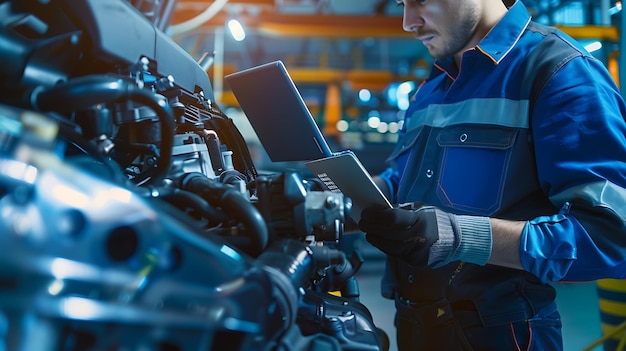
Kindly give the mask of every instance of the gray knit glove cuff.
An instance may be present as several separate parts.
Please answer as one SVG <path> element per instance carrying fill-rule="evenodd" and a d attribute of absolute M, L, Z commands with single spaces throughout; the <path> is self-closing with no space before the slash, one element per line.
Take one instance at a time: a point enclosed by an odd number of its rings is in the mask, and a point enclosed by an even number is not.
<path fill-rule="evenodd" d="M 429 253 L 428 265 L 435 268 L 443 266 L 451 262 L 458 261 L 462 261 L 479 265 L 485 265 L 488 261 L 491 255 L 492 245 L 492 234 L 490 221 L 489 217 L 458 215 L 449 214 L 442 211 L 437 211 L 437 219 L 439 231 L 439 238 L 431 247 Z"/>

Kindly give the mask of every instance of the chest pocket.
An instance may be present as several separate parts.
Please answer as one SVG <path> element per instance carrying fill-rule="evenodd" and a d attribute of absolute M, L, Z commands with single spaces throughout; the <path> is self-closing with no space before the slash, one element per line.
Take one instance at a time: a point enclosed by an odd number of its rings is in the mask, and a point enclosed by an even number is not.
<path fill-rule="evenodd" d="M 505 186 L 508 166 L 511 158 L 512 148 L 518 133 L 517 129 L 496 127 L 479 127 L 465 125 L 442 130 L 436 138 L 442 155 L 439 176 L 437 195 L 444 204 L 473 214 L 488 215 L 495 213 L 500 207 L 502 199 L 502 192 Z"/>

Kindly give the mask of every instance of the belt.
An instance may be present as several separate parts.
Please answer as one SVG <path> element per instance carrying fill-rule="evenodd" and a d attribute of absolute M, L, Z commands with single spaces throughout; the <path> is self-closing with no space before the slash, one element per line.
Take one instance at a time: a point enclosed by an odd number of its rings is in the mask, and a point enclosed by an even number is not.
<path fill-rule="evenodd" d="M 460 301 L 451 303 L 445 300 L 439 301 L 430 305 L 420 305 L 400 297 L 396 297 L 396 307 L 400 313 L 402 313 L 404 318 L 409 318 L 415 322 L 427 326 L 436 326 L 448 323 L 455 320 L 461 327 L 482 326 L 484 325 L 480 316 L 474 305 L 471 301 Z"/>

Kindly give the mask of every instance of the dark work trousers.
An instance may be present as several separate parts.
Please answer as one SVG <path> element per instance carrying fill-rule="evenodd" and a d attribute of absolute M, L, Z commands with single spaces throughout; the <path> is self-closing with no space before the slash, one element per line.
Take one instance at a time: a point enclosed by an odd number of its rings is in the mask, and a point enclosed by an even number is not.
<path fill-rule="evenodd" d="M 484 326 L 476 310 L 465 306 L 452 306 L 448 304 L 441 304 L 437 306 L 416 307 L 398 297 L 396 303 L 397 312 L 395 321 L 397 330 L 398 351 L 513 351 L 559 351 L 563 350 L 561 330 L 562 323 L 554 302 L 544 308 L 533 317 L 527 320 L 503 324 Z"/>

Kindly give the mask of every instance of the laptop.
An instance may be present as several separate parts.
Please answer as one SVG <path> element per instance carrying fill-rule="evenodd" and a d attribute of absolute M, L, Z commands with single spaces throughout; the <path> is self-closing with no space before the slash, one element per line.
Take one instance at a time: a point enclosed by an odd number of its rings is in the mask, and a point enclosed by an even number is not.
<path fill-rule="evenodd" d="M 392 205 L 375 183 L 370 175 L 353 152 L 348 150 L 331 156 L 305 162 L 305 166 L 324 183 L 329 190 L 335 192 L 341 192 L 352 200 L 352 208 L 349 212 L 350 217 L 357 222 L 359 221 L 361 212 L 364 208 L 370 207 L 391 208 Z"/>
<path fill-rule="evenodd" d="M 278 60 L 224 76 L 224 80 L 230 87 L 241 108 L 250 122 L 271 161 L 275 162 L 312 160 L 333 155 L 331 150 L 305 103 L 301 95 L 288 73 L 282 61 Z"/>
<path fill-rule="evenodd" d="M 271 160 L 275 162 L 288 161 L 304 161 L 305 166 L 324 183 L 330 191 L 340 192 L 352 200 L 351 218 L 358 222 L 362 209 L 371 206 L 391 207 L 391 204 L 374 182 L 372 178 L 353 152 L 348 150 L 335 153 L 331 150 L 284 65 L 281 61 L 275 61 L 224 76 L 224 78 L 251 124 Z"/>

